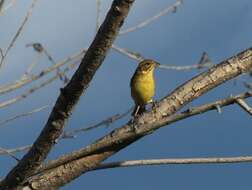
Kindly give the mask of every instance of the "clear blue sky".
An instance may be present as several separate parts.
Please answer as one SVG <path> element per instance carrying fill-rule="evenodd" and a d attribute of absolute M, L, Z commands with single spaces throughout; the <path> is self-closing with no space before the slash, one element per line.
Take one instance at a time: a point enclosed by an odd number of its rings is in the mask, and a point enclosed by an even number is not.
<path fill-rule="evenodd" d="M 188 65 L 197 63 L 203 51 L 207 52 L 214 63 L 218 63 L 252 45 L 252 24 L 252 0 L 184 0 L 184 4 L 178 9 L 177 13 L 165 16 L 145 28 L 118 38 L 115 43 L 119 46 L 136 51 L 148 58 L 157 59 L 161 64 L 176 65 Z M 252 155 L 251 126 L 251 117 L 235 105 L 224 108 L 222 115 L 214 111 L 182 121 L 164 128 L 128 147 L 108 160 L 148 159 L 153 158 L 204 157 Z M 32 42 L 41 42 L 48 50 L 56 60 L 60 60 L 82 48 L 87 47 L 95 34 L 95 0 L 89 0 L 61 1 L 39 0 L 33 14 L 19 39 L 7 58 L 4 66 L 0 72 L 0 85 L 10 82 L 19 78 L 36 55 L 31 49 L 25 48 L 25 44 Z M 243 190 L 251 189 L 252 184 L 251 177 L 252 163 L 247 164 L 159 166 L 107 170 L 88 173 L 63 188 L 64 190 L 89 188 L 96 189 L 146 190 L 159 189 L 169 189 L 178 190 L 183 189 L 202 190 L 214 189 Z M 117 113 L 122 113 L 130 108 L 133 104 L 130 96 L 129 81 L 136 67 L 136 62 L 116 52 L 111 50 L 87 91 L 80 101 L 66 127 L 69 130 L 97 123 L 106 118 Z M 0 147 L 7 148 L 14 148 L 32 143 L 40 132 L 48 117 L 51 109 L 12 122 L 0 128 Z M 58 81 L 14 105 L 0 110 L 0 120 L 31 109 L 54 102 L 58 95 L 62 83 Z M 0 16 L 1 31 L 0 40 L 0 47 L 5 48 L 10 41 L 32 1 L 17 1 L 16 5 L 7 11 L 4 16 Z M 104 128 L 80 135 L 75 139 L 60 141 L 48 157 L 53 158 L 86 145 L 129 120 L 129 116 L 121 121 L 115 123 L 108 128 Z M 156 74 L 157 85 L 156 100 L 166 95 L 178 85 L 198 74 L 199 71 L 180 72 L 176 71 L 158 70 Z M 123 28 L 132 26 L 154 14 L 176 0 L 138 0 L 134 5 Z M 222 98 L 240 93 L 246 90 L 239 81 L 234 86 L 234 81 L 230 81 L 193 102 L 188 106 L 195 106 Z M 6 172 L 15 165 L 15 161 L 6 156 L 0 156 L 0 177 L 3 177 Z M 1 102 L 14 97 L 29 87 L 25 87 L 13 93 L 0 97 Z M 111 0 L 102 0 L 102 19 L 111 4 Z M 42 58 L 34 73 L 45 67 L 50 65 L 46 58 Z M 251 82 L 251 78 L 242 77 Z M 252 100 L 248 101 L 252 105 Z"/>

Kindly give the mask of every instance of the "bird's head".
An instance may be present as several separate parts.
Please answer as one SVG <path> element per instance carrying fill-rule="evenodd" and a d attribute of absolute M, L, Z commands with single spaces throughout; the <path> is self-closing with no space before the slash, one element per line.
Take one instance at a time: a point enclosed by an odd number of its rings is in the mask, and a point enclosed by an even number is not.
<path fill-rule="evenodd" d="M 160 65 L 159 63 L 153 60 L 149 59 L 144 59 L 146 60 L 141 61 L 138 66 L 137 71 L 143 73 L 147 73 L 151 72 L 157 67 Z"/>

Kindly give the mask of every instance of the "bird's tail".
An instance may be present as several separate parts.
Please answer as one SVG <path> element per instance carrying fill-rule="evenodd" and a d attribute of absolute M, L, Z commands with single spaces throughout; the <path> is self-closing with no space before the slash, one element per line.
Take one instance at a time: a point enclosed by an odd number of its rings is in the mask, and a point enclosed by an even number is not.
<path fill-rule="evenodd" d="M 146 111 L 146 110 L 145 106 L 135 105 L 135 107 L 131 115 L 134 116 L 139 115 Z"/>

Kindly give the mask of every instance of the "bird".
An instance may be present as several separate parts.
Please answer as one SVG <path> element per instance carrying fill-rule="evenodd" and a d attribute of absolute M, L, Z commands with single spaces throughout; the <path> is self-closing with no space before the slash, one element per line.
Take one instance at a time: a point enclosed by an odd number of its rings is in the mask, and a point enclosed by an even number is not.
<path fill-rule="evenodd" d="M 145 59 L 139 63 L 137 68 L 131 79 L 130 84 L 131 92 L 131 96 L 134 101 L 135 105 L 134 111 L 132 112 L 132 116 L 136 116 L 142 114 L 145 110 L 146 112 L 146 105 L 150 103 L 153 103 L 153 99 L 155 92 L 155 84 L 154 71 L 157 66 L 161 65 L 157 62 L 153 60 L 149 59 Z"/>

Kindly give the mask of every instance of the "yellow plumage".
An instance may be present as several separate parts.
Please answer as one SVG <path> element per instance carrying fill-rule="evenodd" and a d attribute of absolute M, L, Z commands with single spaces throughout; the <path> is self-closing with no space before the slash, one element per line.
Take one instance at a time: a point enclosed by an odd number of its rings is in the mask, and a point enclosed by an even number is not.
<path fill-rule="evenodd" d="M 137 114 L 141 114 L 145 109 L 145 105 L 152 102 L 152 99 L 155 93 L 155 87 L 154 70 L 157 65 L 159 65 L 158 63 L 152 60 L 145 60 L 141 62 L 140 62 L 132 78 L 131 79 L 130 85 L 131 89 L 131 95 L 135 103 L 135 109 L 132 114 L 132 115 L 136 116 Z"/>

